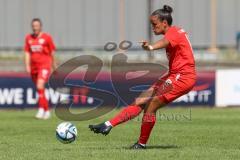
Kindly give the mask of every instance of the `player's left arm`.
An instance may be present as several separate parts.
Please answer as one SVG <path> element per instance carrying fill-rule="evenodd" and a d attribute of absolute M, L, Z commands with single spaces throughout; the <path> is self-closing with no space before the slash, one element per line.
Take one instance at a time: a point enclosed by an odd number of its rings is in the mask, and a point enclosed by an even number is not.
<path fill-rule="evenodd" d="M 55 56 L 55 51 L 53 51 L 52 54 L 52 69 L 53 71 L 57 69 L 57 64 Z"/>
<path fill-rule="evenodd" d="M 165 38 L 162 39 L 158 41 L 153 44 L 150 45 L 147 41 L 143 41 L 141 42 L 142 44 L 142 48 L 145 50 L 149 51 L 156 50 L 160 49 L 167 48 L 167 46 L 171 43 Z"/>
<path fill-rule="evenodd" d="M 57 63 L 56 61 L 55 54 L 56 48 L 53 40 L 51 36 L 49 36 L 49 46 L 51 51 L 52 61 L 52 68 L 53 72 L 57 67 Z"/>

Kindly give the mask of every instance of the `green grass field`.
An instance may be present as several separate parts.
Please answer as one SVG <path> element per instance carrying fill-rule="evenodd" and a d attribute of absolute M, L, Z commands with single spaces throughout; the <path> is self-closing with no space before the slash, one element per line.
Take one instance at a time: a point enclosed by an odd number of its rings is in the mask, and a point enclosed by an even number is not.
<path fill-rule="evenodd" d="M 147 150 L 137 151 L 127 149 L 138 139 L 140 124 L 140 117 L 134 120 L 113 129 L 109 136 L 98 135 L 94 134 L 88 130 L 88 124 L 100 122 L 107 119 L 118 111 L 114 111 L 100 118 L 89 121 L 79 122 L 72 122 L 78 127 L 78 137 L 77 141 L 71 144 L 62 144 L 55 139 L 55 128 L 61 121 L 55 116 L 49 120 L 41 121 L 33 118 L 35 111 L 31 110 L 24 111 L 0 110 L 0 138 L 0 160 L 74 160 L 78 159 L 89 160 L 105 160 L 109 159 L 114 160 L 132 159 L 141 160 L 151 159 L 162 160 L 215 160 L 240 160 L 240 109 L 236 108 L 222 109 L 191 109 L 191 113 L 189 109 L 172 109 L 166 108 L 160 112 L 164 113 L 165 117 L 161 116 L 156 124 L 150 139 Z"/>

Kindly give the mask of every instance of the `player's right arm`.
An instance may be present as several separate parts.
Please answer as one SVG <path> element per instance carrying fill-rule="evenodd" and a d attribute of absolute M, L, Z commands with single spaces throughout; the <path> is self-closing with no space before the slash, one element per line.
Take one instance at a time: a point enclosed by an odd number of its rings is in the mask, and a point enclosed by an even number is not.
<path fill-rule="evenodd" d="M 148 51 L 161 49 L 165 48 L 169 45 L 169 41 L 166 39 L 164 38 L 160 40 L 151 45 L 146 41 L 143 41 L 139 42 L 143 45 L 142 46 L 143 49 Z"/>
<path fill-rule="evenodd" d="M 30 53 L 29 52 L 25 52 L 25 64 L 26 70 L 29 74 L 30 72 Z"/>
<path fill-rule="evenodd" d="M 26 36 L 25 40 L 24 53 L 25 51 L 24 57 L 25 63 L 25 67 L 27 72 L 30 73 L 31 69 L 30 68 L 30 47 L 28 43 L 28 39 Z"/>

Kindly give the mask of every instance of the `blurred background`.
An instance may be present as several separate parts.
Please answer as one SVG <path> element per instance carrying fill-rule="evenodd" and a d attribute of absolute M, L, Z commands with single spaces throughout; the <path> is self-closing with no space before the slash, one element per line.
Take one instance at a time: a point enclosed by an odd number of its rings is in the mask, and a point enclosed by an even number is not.
<path fill-rule="evenodd" d="M 30 23 L 33 18 L 39 18 L 43 20 L 44 31 L 52 35 L 57 47 L 57 54 L 58 64 L 61 64 L 67 60 L 76 56 L 89 54 L 94 55 L 100 58 L 105 62 L 104 71 L 108 75 L 110 68 L 109 64 L 114 53 L 104 51 L 103 46 L 108 42 L 114 42 L 117 44 L 124 40 L 130 40 L 133 44 L 132 48 L 126 51 L 130 62 L 150 62 L 167 64 L 167 60 L 163 50 L 150 54 L 142 50 L 137 42 L 143 39 L 153 42 L 161 38 L 152 34 L 149 16 L 154 10 L 161 8 L 165 4 L 172 6 L 174 10 L 173 14 L 174 24 L 184 28 L 188 33 L 194 50 L 198 72 L 198 82 L 192 92 L 176 101 L 175 105 L 206 106 L 236 106 L 240 105 L 239 95 L 240 97 L 240 33 L 240 0 L 183 0 L 179 1 L 173 0 L 67 0 L 0 0 L 0 103 L 0 107 L 34 107 L 36 104 L 35 90 L 29 76 L 25 73 L 23 59 L 23 47 L 25 35 L 31 31 Z M 88 97 L 88 101 L 76 100 L 76 104 L 87 106 L 92 104 L 94 100 Z M 53 104 L 57 102 L 57 93 L 49 91 L 49 96 Z M 108 89 L 108 79 L 101 79 L 98 86 Z M 117 49 L 115 53 L 119 52 Z"/>

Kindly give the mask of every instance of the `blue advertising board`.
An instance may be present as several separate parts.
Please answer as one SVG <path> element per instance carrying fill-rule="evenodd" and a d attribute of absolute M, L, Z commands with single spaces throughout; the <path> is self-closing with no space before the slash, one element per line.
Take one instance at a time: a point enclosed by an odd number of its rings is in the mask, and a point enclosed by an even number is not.
<path fill-rule="evenodd" d="M 68 85 L 59 87 L 54 89 L 47 86 L 46 95 L 52 107 L 61 102 L 62 103 L 71 101 L 71 105 L 74 107 L 92 107 L 101 104 L 101 101 L 106 101 L 109 106 L 113 105 L 124 106 L 131 103 L 138 94 L 140 94 L 141 89 L 137 92 L 135 91 L 129 92 L 129 86 L 128 81 L 120 81 L 116 83 L 112 82 L 110 73 L 106 72 L 101 72 L 95 82 L 90 84 L 85 84 L 82 78 L 85 75 L 81 73 L 71 76 L 67 81 Z M 36 90 L 33 83 L 28 75 L 24 73 L 0 73 L 0 108 L 22 108 L 37 107 L 37 95 Z M 215 72 L 202 72 L 198 72 L 197 82 L 194 88 L 188 94 L 181 97 L 174 101 L 171 105 L 176 106 L 215 106 Z M 99 100 L 99 95 L 104 92 L 108 92 L 110 94 L 104 94 Z M 118 102 L 116 105 L 116 100 Z"/>

